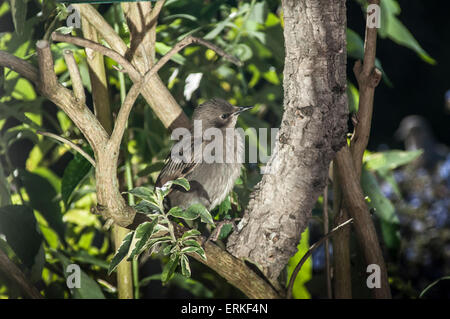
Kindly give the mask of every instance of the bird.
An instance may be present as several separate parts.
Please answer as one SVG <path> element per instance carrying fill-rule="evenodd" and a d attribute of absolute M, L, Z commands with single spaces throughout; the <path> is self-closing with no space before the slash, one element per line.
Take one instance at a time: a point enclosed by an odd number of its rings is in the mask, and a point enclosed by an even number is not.
<path fill-rule="evenodd" d="M 190 183 L 189 191 L 175 184 L 165 199 L 168 207 L 176 206 L 185 210 L 194 204 L 200 203 L 210 211 L 222 202 L 230 192 L 241 172 L 242 162 L 244 151 L 244 139 L 235 129 L 238 117 L 243 112 L 253 108 L 253 106 L 238 107 L 221 98 L 213 98 L 195 108 L 192 117 L 188 138 L 183 138 L 173 146 L 155 183 L 155 187 L 162 187 L 166 182 L 184 177 Z M 217 155 L 218 160 L 212 162 L 205 157 L 204 150 L 212 149 L 211 153 L 213 157 Z M 221 133 L 208 139 L 208 133 L 214 132 Z M 215 149 L 211 143 L 217 143 Z M 222 141 L 217 141 L 216 138 L 222 138 Z"/>
<path fill-rule="evenodd" d="M 399 127 L 395 133 L 395 137 L 399 140 L 404 142 L 405 149 L 410 151 L 422 149 L 423 153 L 416 162 L 416 164 L 425 168 L 431 171 L 435 168 L 437 164 L 445 159 L 449 151 L 445 145 L 438 143 L 434 135 L 430 124 L 424 117 L 417 115 L 409 115 L 401 120 Z"/>

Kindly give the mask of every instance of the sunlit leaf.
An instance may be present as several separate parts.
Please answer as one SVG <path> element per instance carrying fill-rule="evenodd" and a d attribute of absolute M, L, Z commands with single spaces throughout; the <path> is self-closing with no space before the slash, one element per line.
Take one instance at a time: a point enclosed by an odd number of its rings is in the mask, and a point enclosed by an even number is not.
<path fill-rule="evenodd" d="M 110 274 L 116 269 L 119 264 L 127 255 L 133 238 L 134 232 L 129 232 L 124 238 L 121 244 L 113 258 L 110 263 L 108 271 L 108 274 Z"/>
<path fill-rule="evenodd" d="M 175 254 L 171 255 L 169 260 L 167 264 L 164 266 L 163 271 L 161 275 L 161 281 L 164 283 L 171 279 L 178 265 L 179 259 L 180 258 L 178 254 Z"/>
<path fill-rule="evenodd" d="M 191 275 L 191 271 L 188 258 L 185 254 L 181 255 L 181 263 L 182 275 L 186 277 L 190 277 Z"/>
<path fill-rule="evenodd" d="M 131 260 L 136 257 L 143 251 L 146 244 L 148 240 L 154 232 L 155 225 L 157 224 L 158 220 L 156 217 L 152 222 L 145 222 L 141 224 L 136 228 L 134 236 L 133 241 L 136 241 L 133 249 L 130 254 L 127 260 Z"/>
<path fill-rule="evenodd" d="M 303 265 L 294 282 L 292 294 L 293 298 L 298 299 L 310 299 L 311 296 L 305 285 L 312 277 L 312 259 L 310 256 Z M 288 278 L 289 279 L 285 282 L 289 282 L 291 276 L 295 268 L 301 259 L 309 249 L 309 229 L 307 228 L 301 235 L 301 240 L 297 247 L 297 252 L 289 261 L 287 266 Z"/>
<path fill-rule="evenodd" d="M 67 210 L 70 203 L 71 196 L 83 180 L 84 180 L 91 170 L 92 164 L 81 155 L 77 153 L 74 157 L 65 168 L 61 184 L 61 194 L 66 208 Z"/>
<path fill-rule="evenodd" d="M 409 151 L 393 150 L 388 151 L 373 153 L 364 157 L 364 161 L 366 166 L 368 170 L 380 171 L 387 170 L 392 170 L 404 165 L 408 164 L 416 159 L 422 154 L 422 150 Z"/>
<path fill-rule="evenodd" d="M 193 238 L 198 236 L 202 234 L 198 231 L 199 230 L 194 229 L 186 231 L 182 236 L 183 241 L 185 239 Z"/>

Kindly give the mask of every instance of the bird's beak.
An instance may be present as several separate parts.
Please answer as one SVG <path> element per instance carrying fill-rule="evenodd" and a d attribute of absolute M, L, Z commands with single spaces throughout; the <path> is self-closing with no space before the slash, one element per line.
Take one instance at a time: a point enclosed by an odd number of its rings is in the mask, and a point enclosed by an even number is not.
<path fill-rule="evenodd" d="M 236 116 L 245 111 L 252 109 L 255 106 L 246 106 L 242 107 L 238 107 L 240 108 L 235 112 L 232 114 Z"/>

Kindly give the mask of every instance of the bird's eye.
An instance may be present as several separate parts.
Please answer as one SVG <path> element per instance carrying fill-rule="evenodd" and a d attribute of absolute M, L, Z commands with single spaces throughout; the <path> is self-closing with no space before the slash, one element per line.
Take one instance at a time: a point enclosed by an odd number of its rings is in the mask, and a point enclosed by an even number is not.
<path fill-rule="evenodd" d="M 221 119 L 226 119 L 231 115 L 228 113 L 223 114 L 221 115 Z"/>

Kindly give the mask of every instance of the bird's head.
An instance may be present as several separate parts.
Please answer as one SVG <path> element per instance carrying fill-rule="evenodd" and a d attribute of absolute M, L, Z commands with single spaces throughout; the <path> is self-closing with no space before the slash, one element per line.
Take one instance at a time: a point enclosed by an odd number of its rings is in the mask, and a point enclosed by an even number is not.
<path fill-rule="evenodd" d="M 225 100 L 217 98 L 214 98 L 198 106 L 195 110 L 193 114 L 192 121 L 201 120 L 203 129 L 214 127 L 216 128 L 223 129 L 235 127 L 237 121 L 238 115 L 242 112 L 253 108 L 253 106 L 240 107 L 231 105 L 230 103 Z"/>

